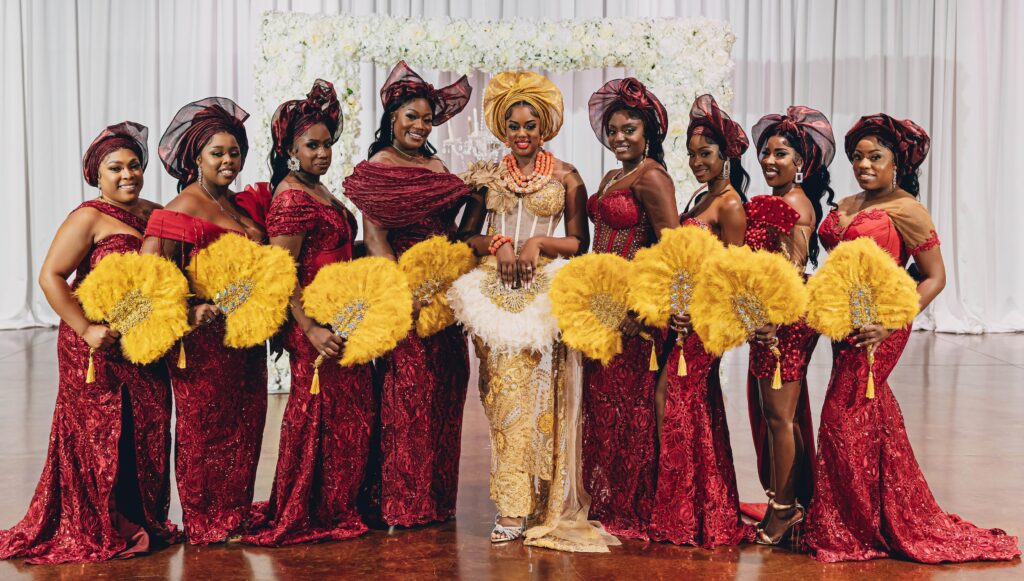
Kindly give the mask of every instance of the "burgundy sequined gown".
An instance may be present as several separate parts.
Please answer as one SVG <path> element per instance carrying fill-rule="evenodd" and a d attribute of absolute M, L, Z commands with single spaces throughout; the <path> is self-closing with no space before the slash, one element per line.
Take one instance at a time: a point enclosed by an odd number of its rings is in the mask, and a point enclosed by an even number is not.
<path fill-rule="evenodd" d="M 867 363 L 864 349 L 856 348 L 850 340 L 833 342 L 833 369 L 822 412 L 815 469 L 815 493 L 808 513 L 805 546 L 816 560 L 829 562 L 863 560 L 896 556 L 924 563 L 1011 559 L 1020 554 L 1016 538 L 998 529 L 982 529 L 953 514 L 944 512 L 937 504 L 916 461 L 899 407 L 887 380 L 909 339 L 910 326 L 894 332 L 876 348 L 874 365 L 875 399 L 866 399 Z M 915 243 L 908 241 L 901 222 L 916 214 L 918 222 L 931 219 L 917 201 L 904 198 L 881 208 L 873 208 L 857 213 L 845 229 L 839 226 L 839 215 L 835 210 L 824 219 L 819 231 L 825 248 L 834 248 L 840 241 L 870 236 L 902 265 L 912 256 L 939 244 L 933 229 L 929 237 Z"/>
<path fill-rule="evenodd" d="M 0 558 L 28 558 L 29 563 L 94 562 L 146 552 L 151 548 L 178 541 L 179 532 L 167 519 L 170 491 L 170 388 L 166 369 L 159 363 L 142 367 L 124 360 L 117 345 L 94 353 L 95 383 L 85 383 L 90 347 L 63 321 L 59 325 L 58 341 L 59 387 L 44 469 L 26 516 L 10 530 L 0 531 Z M 140 250 L 141 238 L 125 234 L 115 234 L 98 241 L 79 265 L 72 287 L 76 287 L 104 255 Z M 104 202 L 95 200 L 81 204 L 118 219 L 141 233 L 147 227 L 142 219 Z"/>
<path fill-rule="evenodd" d="M 680 347 L 674 343 L 663 370 L 667 380 L 666 401 L 662 426 L 662 439 L 658 462 L 657 485 L 650 525 L 650 539 L 706 548 L 752 541 L 754 534 L 754 526 L 743 523 L 740 514 L 736 478 L 724 404 L 719 377 L 720 359 L 706 352 L 700 339 L 694 332 L 684 339 L 683 348 L 688 374 L 682 377 L 678 375 Z M 693 218 L 682 221 L 684 227 L 708 227 L 702 222 Z"/>
<path fill-rule="evenodd" d="M 468 345 L 461 327 L 454 326 L 423 340 L 413 331 L 389 354 L 376 362 L 376 378 L 380 400 L 378 432 L 372 445 L 367 478 L 366 512 L 369 519 L 391 525 L 410 526 L 451 519 L 455 514 L 461 444 L 462 421 L 469 376 Z M 454 220 L 469 191 L 462 180 L 450 173 L 436 173 L 427 169 L 394 166 L 362 161 L 344 183 L 345 193 L 370 220 L 388 230 L 388 240 L 397 258 L 416 243 L 435 235 L 450 235 L 454 227 Z"/>
<path fill-rule="evenodd" d="M 220 542 L 242 531 L 249 518 L 267 408 L 267 368 L 265 346 L 243 349 L 230 348 L 223 344 L 225 330 L 224 317 L 218 317 L 213 323 L 197 327 L 183 338 L 187 364 L 183 370 L 177 367 L 179 350 L 175 348 L 165 357 L 171 376 L 175 407 L 175 472 L 183 513 L 183 525 L 189 542 L 193 544 Z M 183 242 L 183 251 L 191 257 L 228 231 L 213 223 L 178 212 L 157 209 L 150 217 L 146 235 Z"/>
<path fill-rule="evenodd" d="M 813 423 L 806 376 L 809 362 L 820 336 L 802 320 L 794 324 L 779 326 L 777 330 L 778 346 L 781 356 L 781 377 L 783 382 L 800 381 L 800 390 L 795 420 L 800 429 L 804 451 L 796 477 L 796 498 L 804 507 L 808 507 L 813 491 L 813 468 L 815 452 Z M 753 250 L 764 250 L 785 254 L 781 237 L 789 234 L 797 224 L 799 213 L 780 197 L 764 195 L 754 197 L 744 206 L 748 217 L 744 243 Z M 769 348 L 752 340 L 750 344 L 747 391 L 748 411 L 757 459 L 758 473 L 762 487 L 767 491 L 771 485 L 771 457 L 769 448 L 768 427 L 761 408 L 758 380 L 772 378 L 776 367 L 776 358 Z M 763 516 L 765 504 L 760 504 L 756 518 Z"/>
<path fill-rule="evenodd" d="M 319 354 L 293 319 L 284 327 L 284 342 L 290 356 L 292 386 L 282 422 L 278 461 L 270 501 L 254 504 L 254 528 L 241 540 L 253 544 L 271 546 L 352 538 L 367 530 L 359 514 L 357 502 L 365 471 L 374 416 L 372 370 L 370 365 L 343 367 L 328 358 L 319 369 L 320 394 L 310 394 L 314 362 Z M 305 234 L 298 261 L 300 282 L 304 287 L 311 283 L 320 268 L 335 262 L 351 260 L 355 225 L 347 211 L 322 204 L 302 190 L 288 189 L 275 195 L 267 219 L 268 237 Z"/>
<path fill-rule="evenodd" d="M 611 534 L 646 539 L 654 493 L 656 462 L 655 456 L 656 422 L 654 403 L 655 372 L 648 369 L 652 343 L 639 336 L 623 338 L 623 351 L 604 366 L 596 360 L 584 359 L 583 420 L 582 462 L 584 487 L 591 496 L 590 518 L 600 521 Z M 592 195 L 587 204 L 588 215 L 594 224 L 594 240 L 591 251 L 597 253 L 614 253 L 631 260 L 639 249 L 653 244 L 656 239 L 646 211 L 631 189 L 626 187 Z"/>

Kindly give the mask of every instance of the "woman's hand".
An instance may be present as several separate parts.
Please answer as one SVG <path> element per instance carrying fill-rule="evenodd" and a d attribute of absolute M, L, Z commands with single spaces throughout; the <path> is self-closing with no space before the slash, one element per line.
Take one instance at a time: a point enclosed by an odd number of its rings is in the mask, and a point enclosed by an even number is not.
<path fill-rule="evenodd" d="M 673 314 L 670 318 L 669 326 L 674 331 L 684 336 L 687 335 L 693 331 L 689 313 L 685 313 L 681 315 Z"/>
<path fill-rule="evenodd" d="M 502 245 L 497 251 L 495 255 L 498 265 L 498 272 L 503 285 L 507 288 L 513 288 L 517 280 L 517 263 L 515 253 L 511 242 Z"/>
<path fill-rule="evenodd" d="M 778 326 L 774 324 L 769 324 L 756 330 L 754 336 L 756 342 L 762 345 L 768 346 L 776 342 L 776 335 Z"/>
<path fill-rule="evenodd" d="M 880 325 L 876 324 L 869 324 L 859 330 L 854 336 L 857 347 L 869 347 L 874 346 L 882 342 L 892 334 L 892 330 L 887 329 Z"/>
<path fill-rule="evenodd" d="M 620 324 L 619 329 L 626 337 L 634 337 L 640 334 L 641 330 L 641 325 L 633 312 L 629 312 Z"/>
<path fill-rule="evenodd" d="M 318 325 L 314 325 L 304 332 L 313 347 L 317 350 L 320 355 L 330 358 L 335 358 L 340 355 L 344 346 L 344 340 L 328 329 Z"/>
<path fill-rule="evenodd" d="M 95 324 L 90 324 L 82 335 L 82 337 L 91 349 L 98 350 L 113 345 L 120 336 L 119 332 L 105 325 Z"/>
<path fill-rule="evenodd" d="M 190 327 L 195 327 L 211 323 L 222 313 L 216 305 L 204 303 L 189 308 L 189 323 Z"/>
<path fill-rule="evenodd" d="M 419 316 L 422 309 L 428 306 L 432 303 L 433 297 L 426 297 L 422 299 L 415 299 L 413 300 L 412 315 L 413 322 L 417 321 Z"/>
<path fill-rule="evenodd" d="M 538 261 L 541 251 L 541 245 L 539 239 L 535 238 L 531 238 L 525 242 L 520 251 L 518 260 L 516 265 L 519 279 L 526 289 L 529 289 L 534 280 Z"/>

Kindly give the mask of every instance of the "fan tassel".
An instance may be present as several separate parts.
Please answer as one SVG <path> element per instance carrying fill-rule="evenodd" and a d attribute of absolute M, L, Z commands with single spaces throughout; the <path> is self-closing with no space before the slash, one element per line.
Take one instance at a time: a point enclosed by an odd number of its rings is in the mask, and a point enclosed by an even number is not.
<path fill-rule="evenodd" d="M 686 361 L 685 357 L 684 346 L 682 338 L 676 342 L 679 347 L 679 357 L 677 369 L 677 376 L 682 377 L 686 377 L 688 374 L 688 370 Z"/>
<path fill-rule="evenodd" d="M 177 363 L 177 369 L 187 369 L 187 363 L 186 356 L 183 339 L 179 343 L 179 351 Z"/>
<path fill-rule="evenodd" d="M 650 358 L 649 365 L 649 371 L 658 371 L 659 367 L 657 357 L 655 346 L 655 342 L 652 341 Z"/>
<path fill-rule="evenodd" d="M 85 383 L 90 384 L 95 383 L 96 379 L 95 374 L 95 367 L 94 363 L 93 356 L 95 349 L 90 348 L 89 353 L 89 359 Z"/>
<path fill-rule="evenodd" d="M 773 346 L 771 349 L 777 360 L 771 388 L 774 390 L 781 390 L 783 385 L 781 374 L 781 353 L 777 347 Z"/>
<path fill-rule="evenodd" d="M 319 367 L 324 360 L 324 355 L 318 356 L 313 365 L 314 367 L 314 375 L 311 383 L 310 392 L 311 395 L 318 395 L 320 391 Z"/>
<path fill-rule="evenodd" d="M 867 355 L 868 363 L 868 378 L 866 392 L 866 399 L 875 399 L 875 386 L 873 374 L 874 354 L 874 346 L 869 346 Z"/>

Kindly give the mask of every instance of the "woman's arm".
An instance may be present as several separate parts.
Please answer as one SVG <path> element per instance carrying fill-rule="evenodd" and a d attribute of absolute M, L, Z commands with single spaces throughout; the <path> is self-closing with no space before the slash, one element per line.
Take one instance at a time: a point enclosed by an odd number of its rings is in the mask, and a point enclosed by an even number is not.
<path fill-rule="evenodd" d="M 744 244 L 744 237 L 746 229 L 746 215 L 741 201 L 737 198 L 722 201 L 718 213 L 718 221 L 722 240 L 726 245 L 741 246 Z"/>
<path fill-rule="evenodd" d="M 487 214 L 486 205 L 486 189 L 473 191 L 463 212 L 463 216 L 456 234 L 456 239 L 469 245 L 477 256 L 486 256 L 489 252 L 490 237 L 482 233 Z"/>
<path fill-rule="evenodd" d="M 363 224 L 364 238 L 367 250 L 369 256 L 379 256 L 387 258 L 393 261 L 397 261 L 395 254 L 387 238 L 388 230 L 378 226 L 371 221 L 364 215 L 362 220 Z"/>
<path fill-rule="evenodd" d="M 106 325 L 94 324 L 88 320 L 80 304 L 73 294 L 67 280 L 87 255 L 95 239 L 94 231 L 97 220 L 94 210 L 83 209 L 72 213 L 57 231 L 42 265 L 38 279 L 39 284 L 49 304 L 60 317 L 67 324 L 94 349 L 112 344 L 120 334 Z"/>
<path fill-rule="evenodd" d="M 289 300 L 290 311 L 297 324 L 317 351 L 322 355 L 333 358 L 341 354 L 343 346 L 343 340 L 328 329 L 322 326 L 306 315 L 302 306 L 301 299 L 303 288 L 301 284 L 297 284 Z M 305 237 L 305 233 L 295 235 L 275 236 L 270 238 L 270 244 L 287 250 L 298 261 Z"/>
<path fill-rule="evenodd" d="M 666 228 L 674 228 L 679 226 L 679 216 L 676 203 L 674 185 L 667 172 L 654 168 L 646 170 L 645 174 L 639 178 L 632 188 L 643 205 L 651 222 L 656 238 L 660 240 L 661 231 Z"/>
<path fill-rule="evenodd" d="M 918 293 L 920 297 L 920 308 L 922 312 L 937 296 L 944 289 L 946 282 L 946 273 L 940 248 L 936 246 L 914 256 L 914 261 L 917 265 L 920 272 L 924 278 L 917 286 Z"/>

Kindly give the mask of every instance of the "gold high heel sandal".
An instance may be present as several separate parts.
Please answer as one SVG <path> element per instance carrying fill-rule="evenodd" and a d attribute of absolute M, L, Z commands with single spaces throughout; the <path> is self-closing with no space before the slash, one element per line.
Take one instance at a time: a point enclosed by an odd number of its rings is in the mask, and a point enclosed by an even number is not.
<path fill-rule="evenodd" d="M 788 540 L 792 546 L 799 546 L 799 537 L 806 515 L 806 510 L 799 503 L 795 501 L 791 504 L 779 504 L 772 497 L 769 501 L 769 509 L 774 512 L 784 512 L 793 510 L 799 517 L 788 525 L 778 539 L 773 540 L 766 534 L 764 528 L 758 528 L 756 535 L 754 540 L 756 544 L 768 546 L 780 546 Z"/>

